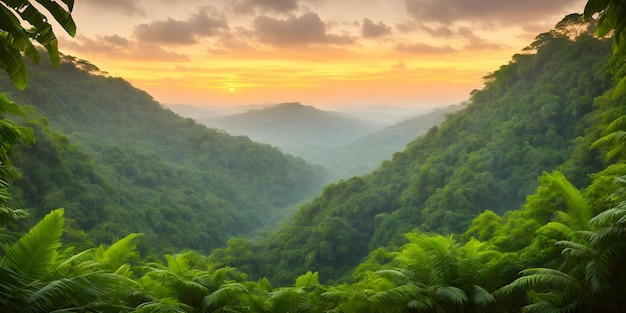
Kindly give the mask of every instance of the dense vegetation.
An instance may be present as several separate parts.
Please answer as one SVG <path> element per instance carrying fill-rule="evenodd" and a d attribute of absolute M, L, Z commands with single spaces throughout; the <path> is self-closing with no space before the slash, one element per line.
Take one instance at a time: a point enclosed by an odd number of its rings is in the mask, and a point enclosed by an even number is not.
<path fill-rule="evenodd" d="M 583 187 L 589 184 L 588 174 L 601 170 L 603 165 L 597 151 L 589 151 L 590 144 L 599 137 L 599 130 L 625 111 L 612 100 L 601 96 L 611 87 L 616 57 L 606 64 L 611 56 L 611 40 L 593 38 L 587 31 L 587 25 L 568 17 L 554 31 L 539 35 L 524 53 L 515 55 L 511 61 L 485 78 L 485 89 L 473 91 L 472 100 L 465 110 L 452 114 L 440 127 L 432 129 L 370 174 L 345 180 L 325 187 L 321 195 L 301 207 L 291 222 L 286 223 L 258 247 L 258 254 L 266 253 L 259 263 L 258 256 L 248 264 L 280 264 L 280 267 L 260 267 L 252 271 L 284 283 L 292 280 L 296 274 L 309 270 L 319 271 L 322 277 L 333 280 L 349 274 L 369 251 L 392 244 L 400 245 L 405 242 L 403 235 L 417 227 L 422 231 L 444 234 L 463 233 L 471 226 L 473 218 L 487 210 L 500 214 L 519 208 L 538 185 L 537 178 L 545 171 L 561 170 L 576 186 Z M 573 31 L 581 32 L 575 41 L 569 37 Z M 246 262 L 228 264 L 242 267 Z"/>
<path fill-rule="evenodd" d="M 626 93 L 619 88 L 625 77 L 622 42 L 617 41 L 611 57 L 610 41 L 592 38 L 586 31 L 572 35 L 572 30 L 584 28 L 579 15 L 569 15 L 552 32 L 540 35 L 527 51 L 487 77 L 484 89 L 474 92 L 468 108 L 450 117 L 440 128 L 435 128 L 369 175 L 354 178 L 326 187 L 322 195 L 300 209 L 295 218 L 266 239 L 267 247 L 237 237 L 208 257 L 193 251 L 146 256 L 136 253 L 145 235 L 131 233 L 109 245 L 100 245 L 91 249 L 61 248 L 66 222 L 64 209 L 52 210 L 25 234 L 14 236 L 4 228 L 0 267 L 0 310 L 12 312 L 457 312 L 621 312 L 626 305 L 626 270 L 626 171 L 624 143 Z M 599 22 L 601 33 L 607 23 L 618 26 L 617 38 L 626 24 L 618 23 L 626 14 L 615 0 L 591 0 L 586 11 L 611 13 Z M 35 137 L 27 130 L 5 120 L 0 126 L 6 150 L 19 141 Z M 14 225 L 24 212 L 9 209 L 6 190 L 0 190 L 0 225 Z M 7 151 L 0 150 L 2 181 L 17 176 L 8 165 Z M 356 262 L 360 263 L 342 284 L 320 284 L 320 280 L 335 280 Z M 1 112 L 19 114 L 21 109 L 3 97 Z M 252 278 L 241 271 L 257 276 L 257 271 L 271 273 L 273 278 Z M 294 281 L 275 288 L 276 281 L 287 280 L 299 271 Z M 65 138 L 58 135 L 50 137 L 62 142 Z M 80 159 L 81 153 L 67 155 Z M 366 249 L 370 254 L 358 259 Z"/>
<path fill-rule="evenodd" d="M 302 159 L 287 156 L 271 146 L 255 143 L 245 137 L 234 137 L 183 118 L 163 108 L 146 93 L 136 89 L 122 79 L 101 76 L 96 68 L 88 62 L 65 56 L 60 68 L 49 66 L 31 66 L 28 87 L 22 91 L 14 90 L 6 77 L 1 77 L 0 87 L 12 99 L 32 109 L 22 122 L 36 132 L 37 144 L 22 146 L 14 151 L 14 160 L 22 171 L 22 179 L 15 181 L 12 190 L 15 206 L 29 209 L 33 223 L 55 208 L 63 207 L 74 228 L 89 235 L 77 233 L 75 240 L 82 238 L 82 245 L 105 243 L 122 238 L 130 232 L 146 233 L 144 249 L 151 252 L 176 251 L 185 247 L 206 252 L 224 244 L 231 236 L 248 234 L 274 223 L 284 209 L 294 205 L 318 190 L 324 175 L 321 169 L 306 164 Z"/>

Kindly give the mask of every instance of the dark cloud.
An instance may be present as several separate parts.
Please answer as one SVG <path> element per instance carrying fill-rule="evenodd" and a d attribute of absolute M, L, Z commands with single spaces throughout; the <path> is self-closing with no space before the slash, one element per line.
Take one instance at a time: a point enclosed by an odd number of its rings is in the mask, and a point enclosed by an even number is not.
<path fill-rule="evenodd" d="M 287 13 L 299 9 L 299 0 L 245 0 L 233 3 L 233 6 L 236 12 L 243 13 L 251 13 L 255 11 L 255 9 L 266 12 Z"/>
<path fill-rule="evenodd" d="M 441 25 L 430 26 L 418 23 L 414 21 L 407 21 L 400 23 L 396 24 L 396 29 L 403 33 L 408 33 L 415 32 L 419 31 L 424 32 L 434 37 L 447 38 L 453 37 L 455 34 L 454 30 L 450 27 Z"/>
<path fill-rule="evenodd" d="M 118 35 L 112 35 L 108 36 L 103 36 L 102 39 L 106 42 L 113 45 L 123 47 L 129 46 L 130 42 L 129 40 Z"/>
<path fill-rule="evenodd" d="M 185 21 L 170 19 L 154 21 L 148 24 L 142 24 L 135 26 L 134 32 L 135 36 L 139 41 L 166 44 L 192 44 L 197 43 L 197 37 L 208 37 L 218 34 L 220 31 L 228 28 L 228 24 L 224 16 L 217 14 L 212 10 L 208 8 L 203 8 L 197 13 L 193 15 Z"/>
<path fill-rule="evenodd" d="M 292 16 L 285 20 L 277 19 L 265 16 L 259 16 L 254 21 L 254 28 L 259 39 L 263 43 L 280 46 L 300 45 L 304 45 L 320 43 L 329 44 L 345 45 L 353 43 L 355 40 L 352 36 L 328 34 L 326 30 L 326 26 L 316 13 L 307 13 L 299 17 Z"/>
<path fill-rule="evenodd" d="M 392 31 L 391 27 L 388 26 L 382 22 L 379 22 L 376 24 L 371 20 L 367 18 L 363 19 L 362 29 L 361 27 L 362 36 L 366 38 L 377 38 L 386 36 L 391 35 Z"/>
<path fill-rule="evenodd" d="M 565 14 L 564 8 L 579 2 L 579 0 L 529 0 L 523 1 L 501 0 L 425 0 L 405 0 L 406 6 L 408 13 L 418 20 L 427 22 L 432 21 L 448 24 L 460 21 L 471 21 L 485 23 L 489 23 L 493 22 L 510 24 L 511 23 L 528 23 L 538 21 L 548 16 L 559 14 Z"/>
<path fill-rule="evenodd" d="M 427 33 L 432 36 L 437 37 L 449 38 L 453 36 L 454 32 L 450 27 L 444 26 L 430 27 L 425 25 L 421 25 L 420 24 L 419 29 Z"/>
<path fill-rule="evenodd" d="M 186 55 L 168 51 L 157 45 L 142 45 L 117 35 L 109 36 L 99 36 L 94 39 L 86 37 L 78 34 L 73 40 L 64 41 L 63 46 L 74 51 L 89 54 L 103 56 L 113 59 L 133 59 L 159 61 L 187 61 L 191 60 Z"/>
<path fill-rule="evenodd" d="M 95 8 L 102 9 L 109 11 L 115 11 L 115 12 L 130 16 L 145 16 L 146 14 L 144 10 L 139 3 L 139 0 L 105 0 L 107 1 L 99 0 L 81 0 L 79 5 L 85 4 L 91 6 Z"/>
<path fill-rule="evenodd" d="M 499 50 L 504 48 L 501 45 L 489 42 L 485 39 L 477 36 L 467 27 L 460 27 L 457 32 L 461 36 L 469 40 L 469 43 L 465 47 L 466 49 L 475 50 Z"/>
<path fill-rule="evenodd" d="M 223 54 L 230 50 L 251 50 L 255 48 L 251 45 L 255 42 L 255 31 L 239 26 L 227 32 L 220 34 L 218 41 L 220 48 L 212 47 L 207 50 L 213 54 Z"/>
<path fill-rule="evenodd" d="M 400 43 L 400 44 L 395 45 L 395 49 L 400 52 L 415 54 L 448 54 L 456 52 L 456 50 L 450 46 L 444 46 L 438 47 L 425 44 L 419 43 L 408 45 Z"/>
<path fill-rule="evenodd" d="M 401 32 L 404 33 L 409 33 L 414 31 L 417 30 L 418 26 L 418 25 L 416 22 L 412 21 L 406 21 L 404 22 L 403 22 L 396 24 L 396 29 Z"/>

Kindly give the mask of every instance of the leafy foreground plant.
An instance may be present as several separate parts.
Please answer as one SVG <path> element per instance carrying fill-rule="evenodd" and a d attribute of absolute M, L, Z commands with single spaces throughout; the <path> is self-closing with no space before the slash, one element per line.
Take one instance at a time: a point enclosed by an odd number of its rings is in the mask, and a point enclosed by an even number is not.
<path fill-rule="evenodd" d="M 96 262 L 89 259 L 81 258 L 86 252 L 73 256 L 71 248 L 59 253 L 60 241 L 64 223 L 63 209 L 58 209 L 51 212 L 15 243 L 7 247 L 6 252 L 0 264 L 0 312 L 63 312 L 93 310 L 101 310 L 108 306 L 106 301 L 114 290 L 120 277 L 115 274 L 102 271 Z"/>

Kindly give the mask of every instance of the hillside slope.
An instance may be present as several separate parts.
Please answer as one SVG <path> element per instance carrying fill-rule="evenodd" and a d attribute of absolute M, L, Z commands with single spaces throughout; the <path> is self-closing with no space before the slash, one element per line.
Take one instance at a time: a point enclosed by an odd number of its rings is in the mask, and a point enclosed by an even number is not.
<path fill-rule="evenodd" d="M 206 251 L 223 244 L 230 236 L 248 234 L 273 222 L 267 219 L 275 211 L 301 201 L 319 189 L 323 174 L 319 168 L 308 165 L 301 159 L 285 155 L 268 145 L 256 143 L 245 137 L 234 137 L 183 118 L 163 108 L 147 94 L 121 79 L 100 76 L 96 68 L 85 61 L 68 57 L 59 69 L 44 65 L 30 67 L 29 87 L 23 91 L 16 91 L 4 76 L 0 82 L 3 91 L 20 104 L 34 106 L 46 119 L 40 133 L 46 133 L 46 122 L 52 130 L 67 134 L 59 140 L 43 139 L 34 147 L 24 149 L 21 156 L 25 178 L 16 184 L 21 190 L 15 201 L 34 211 L 34 217 L 38 217 L 59 206 L 66 207 L 69 217 L 75 219 L 78 226 L 93 236 L 96 242 L 109 242 L 130 232 L 144 232 L 152 250 L 191 248 Z M 83 178 L 81 190 L 65 185 L 69 178 L 57 177 L 55 161 L 65 162 L 64 156 L 56 153 L 65 149 L 83 151 L 101 178 L 97 179 Z M 83 173 L 70 169 L 62 174 L 86 177 Z M 77 142 L 81 146 L 72 146 L 68 144 Z"/>
<path fill-rule="evenodd" d="M 464 107 L 460 105 L 452 105 L 447 107 L 435 109 L 433 111 L 421 114 L 411 117 L 372 133 L 368 134 L 356 139 L 349 143 L 341 146 L 333 147 L 321 159 L 320 163 L 332 172 L 343 174 L 338 177 L 344 179 L 356 175 L 363 175 L 376 169 L 385 160 L 389 160 L 395 152 L 404 150 L 408 144 L 418 137 L 426 133 L 429 129 L 442 123 L 445 119 L 447 114 L 457 111 Z"/>
<path fill-rule="evenodd" d="M 320 165 L 330 172 L 329 182 L 367 173 L 374 169 L 384 160 L 390 158 L 393 153 L 401 150 L 416 137 L 423 134 L 431 127 L 443 122 L 446 113 L 455 111 L 458 107 L 453 106 L 409 118 L 404 121 L 383 128 L 384 123 L 355 118 L 349 114 L 323 110 L 297 103 L 284 103 L 259 109 L 252 109 L 245 112 L 212 118 L 204 118 L 197 120 L 208 126 L 222 129 L 231 134 L 247 136 L 256 141 L 270 144 L 290 154 L 301 157 L 311 163 Z"/>
<path fill-rule="evenodd" d="M 280 264 L 280 269 L 264 268 L 259 272 L 280 282 L 288 282 L 297 273 L 316 270 L 329 279 L 337 279 L 354 266 L 375 247 L 404 243 L 402 235 L 414 229 L 443 233 L 463 233 L 475 216 L 486 210 L 502 213 L 518 208 L 537 186 L 537 178 L 545 171 L 551 171 L 566 163 L 571 164 L 564 171 L 576 185 L 588 183 L 588 174 L 597 171 L 602 165 L 598 158 L 577 148 L 583 137 L 590 126 L 620 116 L 620 107 L 594 107 L 594 99 L 610 89 L 612 75 L 605 65 L 611 54 L 611 40 L 600 40 L 584 33 L 574 42 L 565 34 L 553 31 L 538 36 L 525 54 L 515 55 L 510 63 L 485 77 L 485 88 L 472 92 L 472 98 L 466 109 L 453 114 L 439 127 L 432 129 L 370 174 L 353 178 L 325 187 L 323 193 L 311 202 L 301 207 L 296 216 L 263 244 L 258 251 L 270 250 L 265 256 L 267 264 Z"/>

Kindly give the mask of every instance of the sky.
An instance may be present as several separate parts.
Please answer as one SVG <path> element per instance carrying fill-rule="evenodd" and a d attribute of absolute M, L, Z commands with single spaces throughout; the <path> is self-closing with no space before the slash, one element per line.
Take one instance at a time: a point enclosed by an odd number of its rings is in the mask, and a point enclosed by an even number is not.
<path fill-rule="evenodd" d="M 224 106 L 297 102 L 322 108 L 381 105 L 403 107 L 429 107 L 456 104 L 468 99 L 472 90 L 482 88 L 482 78 L 507 63 L 539 34 L 548 31 L 568 13 L 581 13 L 587 0 L 231 0 L 77 0 L 72 14 L 79 30 L 73 39 L 56 27 L 61 52 L 90 62 L 112 77 L 123 77 L 136 87 L 146 91 L 163 104 L 178 104 Z"/>

